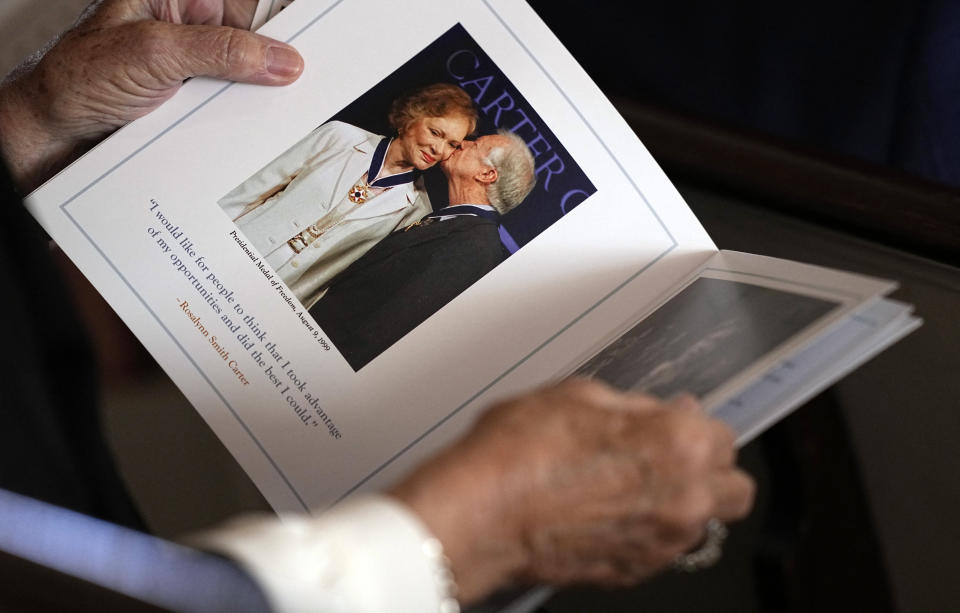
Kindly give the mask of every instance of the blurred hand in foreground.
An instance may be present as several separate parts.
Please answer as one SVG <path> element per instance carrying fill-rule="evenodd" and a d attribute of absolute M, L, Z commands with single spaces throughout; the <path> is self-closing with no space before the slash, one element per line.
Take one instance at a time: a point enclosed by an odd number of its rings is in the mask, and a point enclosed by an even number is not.
<path fill-rule="evenodd" d="M 103 0 L 90 4 L 73 28 L 62 35 L 46 52 L 38 52 L 7 77 L 0 89 L 0 148 L 22 192 L 33 188 L 71 161 L 83 149 L 123 125 L 153 110 L 176 92 L 187 77 L 204 76 L 257 84 L 284 85 L 296 80 L 304 68 L 302 58 L 291 46 L 241 29 L 249 25 L 257 0 Z"/>
<path fill-rule="evenodd" d="M 706 522 L 713 517 L 726 521 L 742 518 L 752 506 L 754 485 L 750 477 L 735 467 L 734 435 L 727 426 L 704 415 L 693 397 L 685 396 L 664 402 L 650 396 L 620 393 L 598 382 L 572 381 L 497 405 L 461 440 L 422 466 L 390 492 L 414 510 L 443 543 L 458 581 L 462 602 L 472 602 L 498 588 L 520 583 L 620 585 L 634 583 L 668 566 L 677 556 L 695 547 L 704 537 Z"/>

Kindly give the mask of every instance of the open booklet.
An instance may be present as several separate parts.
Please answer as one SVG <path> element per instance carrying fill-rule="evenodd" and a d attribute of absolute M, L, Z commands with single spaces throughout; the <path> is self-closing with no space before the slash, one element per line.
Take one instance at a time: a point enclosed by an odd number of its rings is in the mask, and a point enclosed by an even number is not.
<path fill-rule="evenodd" d="M 277 89 L 194 79 L 156 112 L 124 128 L 33 193 L 27 203 L 52 237 L 96 286 L 173 379 L 277 510 L 320 510 L 358 491 L 383 487 L 459 434 L 492 402 L 575 373 L 662 395 L 691 390 L 746 441 L 804 400 L 920 324 L 908 306 L 883 299 L 894 283 L 758 256 L 718 251 L 680 196 L 620 116 L 528 6 L 512 0 L 454 1 L 296 0 L 260 30 L 295 45 L 308 61 L 304 75 L 291 87 Z M 420 141 L 399 136 L 390 120 L 394 102 L 429 89 L 451 98 L 450 89 L 466 93 L 477 109 L 480 136 L 508 130 L 522 139 L 532 157 L 537 184 L 515 209 L 493 220 L 485 207 L 450 212 L 452 184 L 429 152 L 406 182 L 386 185 L 375 181 L 394 142 L 420 156 Z M 440 118 L 444 140 L 456 141 L 455 115 L 420 110 L 416 116 Z M 433 210 L 435 224 L 420 221 Z"/>

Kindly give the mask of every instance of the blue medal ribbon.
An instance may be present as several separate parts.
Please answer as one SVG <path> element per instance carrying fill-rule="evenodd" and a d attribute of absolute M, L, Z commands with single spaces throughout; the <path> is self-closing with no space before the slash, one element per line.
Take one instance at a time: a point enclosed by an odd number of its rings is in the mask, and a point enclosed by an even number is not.
<path fill-rule="evenodd" d="M 367 175 L 367 185 L 372 187 L 383 188 L 387 188 L 403 184 L 409 183 L 415 180 L 417 174 L 415 170 L 408 171 L 380 178 L 371 182 L 370 179 L 376 177 L 382 169 L 391 138 L 383 138 L 377 146 L 373 155 Z"/>

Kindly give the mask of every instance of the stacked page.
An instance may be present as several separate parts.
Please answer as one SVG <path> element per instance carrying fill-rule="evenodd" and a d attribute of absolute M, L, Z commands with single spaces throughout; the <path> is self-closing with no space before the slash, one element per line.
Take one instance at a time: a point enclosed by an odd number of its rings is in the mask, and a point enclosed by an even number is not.
<path fill-rule="evenodd" d="M 461 432 L 492 402 L 575 373 L 662 395 L 691 390 L 746 441 L 799 403 L 919 324 L 908 307 L 881 298 L 894 284 L 770 258 L 718 251 L 680 196 L 620 116 L 528 6 L 512 1 L 385 2 L 370 0 L 296 0 L 260 30 L 296 46 L 306 58 L 306 71 L 295 85 L 278 89 L 194 79 L 157 111 L 123 129 L 29 196 L 28 205 L 50 234 L 98 288 L 177 384 L 277 510 L 321 510 L 357 491 L 383 487 Z M 390 116 L 397 100 L 408 100 L 410 91 L 465 91 L 477 110 L 479 136 L 506 131 L 522 139 L 532 157 L 537 184 L 516 208 L 491 223 L 479 213 L 437 216 L 437 223 L 423 224 L 424 216 L 454 203 L 449 181 L 429 152 L 409 183 L 374 185 L 376 152 L 403 140 Z M 479 267 L 480 253 L 491 252 L 490 233 L 472 243 L 429 234 L 462 224 L 478 227 L 493 228 L 496 258 Z M 333 307 L 349 286 L 362 298 Z M 451 120 L 446 111 L 421 111 L 428 117 Z"/>

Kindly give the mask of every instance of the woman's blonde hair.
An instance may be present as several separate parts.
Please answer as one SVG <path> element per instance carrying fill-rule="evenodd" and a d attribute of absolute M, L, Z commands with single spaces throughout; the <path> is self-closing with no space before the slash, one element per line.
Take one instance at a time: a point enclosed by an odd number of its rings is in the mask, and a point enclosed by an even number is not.
<path fill-rule="evenodd" d="M 423 117 L 443 117 L 451 115 L 458 115 L 468 120 L 469 124 L 468 136 L 475 131 L 477 122 L 477 113 L 475 105 L 470 97 L 464 90 L 457 86 L 449 83 L 435 83 L 404 94 L 393 101 L 388 118 L 391 125 L 398 134 L 403 132 L 413 121 Z"/>

